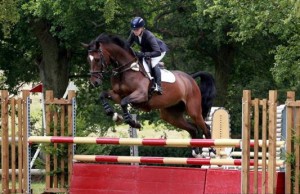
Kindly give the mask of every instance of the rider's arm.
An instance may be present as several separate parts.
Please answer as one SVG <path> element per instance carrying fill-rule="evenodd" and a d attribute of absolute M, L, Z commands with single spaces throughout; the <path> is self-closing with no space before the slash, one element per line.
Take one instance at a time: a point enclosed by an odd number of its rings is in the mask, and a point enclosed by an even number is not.
<path fill-rule="evenodd" d="M 148 44 L 152 51 L 148 52 L 145 52 L 145 57 L 157 57 L 161 55 L 161 52 L 160 47 L 155 37 L 152 33 L 148 31 L 146 37 L 147 40 L 146 40 Z"/>

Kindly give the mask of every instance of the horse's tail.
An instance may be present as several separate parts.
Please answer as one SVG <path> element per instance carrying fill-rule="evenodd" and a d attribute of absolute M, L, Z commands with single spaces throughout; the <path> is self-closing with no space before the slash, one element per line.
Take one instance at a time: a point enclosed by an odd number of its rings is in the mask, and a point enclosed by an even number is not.
<path fill-rule="evenodd" d="M 190 75 L 194 78 L 194 79 L 198 77 L 202 78 L 201 79 L 201 83 L 199 87 L 200 87 L 202 98 L 202 115 L 204 119 L 207 117 L 213 104 L 213 102 L 216 96 L 217 91 L 216 90 L 215 81 L 213 77 L 210 73 L 201 71 L 197 72 Z"/>

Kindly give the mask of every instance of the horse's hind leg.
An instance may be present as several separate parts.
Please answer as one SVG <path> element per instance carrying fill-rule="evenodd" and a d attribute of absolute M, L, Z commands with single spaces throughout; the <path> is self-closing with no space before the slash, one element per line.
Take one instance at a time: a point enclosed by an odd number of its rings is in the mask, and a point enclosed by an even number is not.
<path fill-rule="evenodd" d="M 163 109 L 160 110 L 160 117 L 167 122 L 174 126 L 182 129 L 187 131 L 190 134 L 191 138 L 196 138 L 198 133 L 197 126 L 192 123 L 188 122 L 184 117 L 184 109 L 182 109 L 179 105 L 175 105 L 177 106 L 170 107 Z"/>
<path fill-rule="evenodd" d="M 194 123 L 187 121 L 184 117 L 184 111 L 181 109 L 177 109 L 180 107 L 176 106 L 174 107 L 163 109 L 161 109 L 160 115 L 162 119 L 176 127 L 186 130 L 190 135 L 192 139 L 198 138 L 200 134 L 198 134 L 199 132 L 196 125 Z M 201 152 L 200 148 L 196 147 L 193 147 L 192 150 L 192 155 L 195 157 L 203 157 L 199 155 L 202 153 Z"/>
<path fill-rule="evenodd" d="M 186 111 L 187 113 L 195 123 L 202 131 L 206 139 L 211 139 L 211 134 L 209 126 L 206 124 L 202 115 L 201 107 L 201 103 L 198 99 L 196 100 L 191 100 L 187 102 L 186 107 Z"/>

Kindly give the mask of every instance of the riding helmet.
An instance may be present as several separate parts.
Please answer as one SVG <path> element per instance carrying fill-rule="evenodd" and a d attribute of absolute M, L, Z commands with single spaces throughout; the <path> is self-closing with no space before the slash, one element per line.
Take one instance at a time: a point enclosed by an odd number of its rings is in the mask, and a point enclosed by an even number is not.
<path fill-rule="evenodd" d="M 145 22 L 143 18 L 139 17 L 136 17 L 132 19 L 131 22 L 131 28 L 134 29 L 140 28 L 145 26 Z"/>

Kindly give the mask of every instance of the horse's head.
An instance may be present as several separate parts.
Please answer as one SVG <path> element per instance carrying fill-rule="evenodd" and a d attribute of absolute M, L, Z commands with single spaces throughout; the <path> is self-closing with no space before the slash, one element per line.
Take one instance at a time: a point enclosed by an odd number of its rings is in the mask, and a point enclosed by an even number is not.
<path fill-rule="evenodd" d="M 84 44 L 83 45 L 88 51 L 88 61 L 90 65 L 90 75 L 91 75 L 90 79 L 92 86 L 99 86 L 102 82 L 103 74 L 111 63 L 113 64 L 113 74 L 120 73 L 120 69 L 121 69 L 131 63 L 135 60 L 134 54 L 126 42 L 122 40 L 116 36 L 111 36 L 102 34 L 92 41 L 88 45 Z"/>
<path fill-rule="evenodd" d="M 107 60 L 106 57 L 105 58 L 104 53 L 100 45 L 100 42 L 98 41 L 93 40 L 88 44 L 82 44 L 88 51 L 88 55 L 87 59 L 89 64 L 90 64 L 90 81 L 93 86 L 98 86 L 102 84 L 103 72 L 105 71 L 109 61 L 109 57 Z"/>

